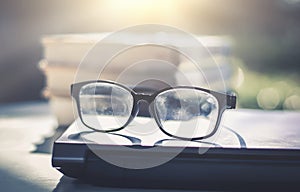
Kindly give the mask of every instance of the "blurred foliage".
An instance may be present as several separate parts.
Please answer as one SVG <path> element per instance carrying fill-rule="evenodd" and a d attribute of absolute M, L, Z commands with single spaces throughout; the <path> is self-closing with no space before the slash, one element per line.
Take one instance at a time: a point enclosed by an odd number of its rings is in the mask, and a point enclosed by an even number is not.
<path fill-rule="evenodd" d="M 299 83 L 300 81 L 298 71 L 291 72 L 287 73 L 262 73 L 247 69 L 247 68 L 241 59 L 232 59 L 232 62 L 235 67 L 236 73 L 232 80 L 236 91 L 238 95 L 238 106 L 241 108 L 254 108 L 284 110 L 300 110 L 300 88 Z M 274 71 L 278 70 L 275 67 Z"/>
<path fill-rule="evenodd" d="M 300 32 L 300 27 L 298 30 L 294 30 L 285 35 L 281 36 L 276 36 L 268 34 L 258 34 L 245 37 L 237 37 L 235 40 L 235 44 L 233 47 L 233 54 L 238 57 L 242 59 L 247 67 L 252 70 L 257 71 L 263 74 L 271 74 L 272 76 L 276 76 L 276 74 L 280 74 L 291 73 L 295 73 L 296 71 L 300 71 L 300 40 L 299 36 Z"/>

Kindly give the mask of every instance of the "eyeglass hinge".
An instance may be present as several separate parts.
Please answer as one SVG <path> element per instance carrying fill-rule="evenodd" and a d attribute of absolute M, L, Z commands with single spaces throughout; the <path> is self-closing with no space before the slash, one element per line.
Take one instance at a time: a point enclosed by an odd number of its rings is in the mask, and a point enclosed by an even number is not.
<path fill-rule="evenodd" d="M 230 94 L 232 95 L 227 95 L 227 108 L 230 109 L 235 109 L 236 107 L 236 95 L 234 94 Z"/>

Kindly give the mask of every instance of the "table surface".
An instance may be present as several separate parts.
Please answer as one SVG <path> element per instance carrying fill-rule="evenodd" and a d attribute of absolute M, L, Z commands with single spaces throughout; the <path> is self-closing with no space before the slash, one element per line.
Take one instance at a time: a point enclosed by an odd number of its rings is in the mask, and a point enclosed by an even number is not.
<path fill-rule="evenodd" d="M 0 106 L 0 171 L 0 183 L 1 191 L 57 191 L 127 191 L 140 191 L 143 189 L 133 189 L 109 188 L 98 186 L 94 186 L 75 179 L 69 178 L 63 175 L 51 166 L 51 153 L 53 141 L 66 129 L 63 127 L 58 127 L 55 118 L 51 114 L 47 102 L 32 102 L 30 103 L 23 103 L 4 105 Z M 283 125 L 292 128 L 297 128 L 300 123 L 300 112 L 294 112 L 272 111 L 267 112 L 255 110 L 238 110 L 235 112 L 240 114 L 241 122 L 246 126 L 264 126 L 272 124 L 270 127 L 276 126 L 282 129 Z M 157 190 L 146 189 L 146 191 L 161 191 Z"/>

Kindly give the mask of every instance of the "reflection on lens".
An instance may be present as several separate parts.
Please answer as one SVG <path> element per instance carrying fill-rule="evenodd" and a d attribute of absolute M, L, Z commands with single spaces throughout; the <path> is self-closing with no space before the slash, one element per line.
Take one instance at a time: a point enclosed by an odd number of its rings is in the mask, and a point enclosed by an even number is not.
<path fill-rule="evenodd" d="M 124 126 L 130 117 L 131 112 L 133 107 L 133 97 L 129 91 L 119 86 L 113 84 L 107 83 L 103 83 L 99 82 L 97 83 L 93 83 L 86 85 L 81 88 L 79 96 L 80 100 L 80 108 L 81 116 L 83 121 L 86 125 L 95 129 L 102 130 L 112 130 L 120 128 Z"/>
<path fill-rule="evenodd" d="M 163 129 L 168 133 L 174 136 L 186 138 L 192 138 L 203 137 L 208 135 L 212 132 L 215 127 L 217 121 L 218 115 L 218 103 L 216 98 L 212 95 L 203 91 L 191 88 L 175 88 L 177 89 L 168 90 L 159 94 L 154 101 L 155 111 Z"/>

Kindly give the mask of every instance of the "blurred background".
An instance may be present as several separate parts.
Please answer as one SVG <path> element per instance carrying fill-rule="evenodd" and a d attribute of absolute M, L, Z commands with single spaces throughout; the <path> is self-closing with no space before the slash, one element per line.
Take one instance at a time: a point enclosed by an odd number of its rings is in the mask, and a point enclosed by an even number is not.
<path fill-rule="evenodd" d="M 87 1 L 81 0 L 48 1 L 32 0 L 21 1 L 17 0 L 1 0 L 0 6 L 0 104 L 16 102 L 43 100 L 42 91 L 46 82 L 45 77 L 37 65 L 43 57 L 43 48 L 40 39 L 45 35 L 68 33 L 94 33 L 112 31 L 139 24 L 153 23 L 173 26 L 193 34 L 229 36 L 232 40 L 231 62 L 234 67 L 237 84 L 233 87 L 239 96 L 239 107 L 246 108 L 255 108 L 285 110 L 300 110 L 300 22 L 300 0 L 252 0 L 247 1 L 235 0 L 217 1 L 201 0 L 166 0 L 162 1 L 156 0 L 91 0 Z"/>

